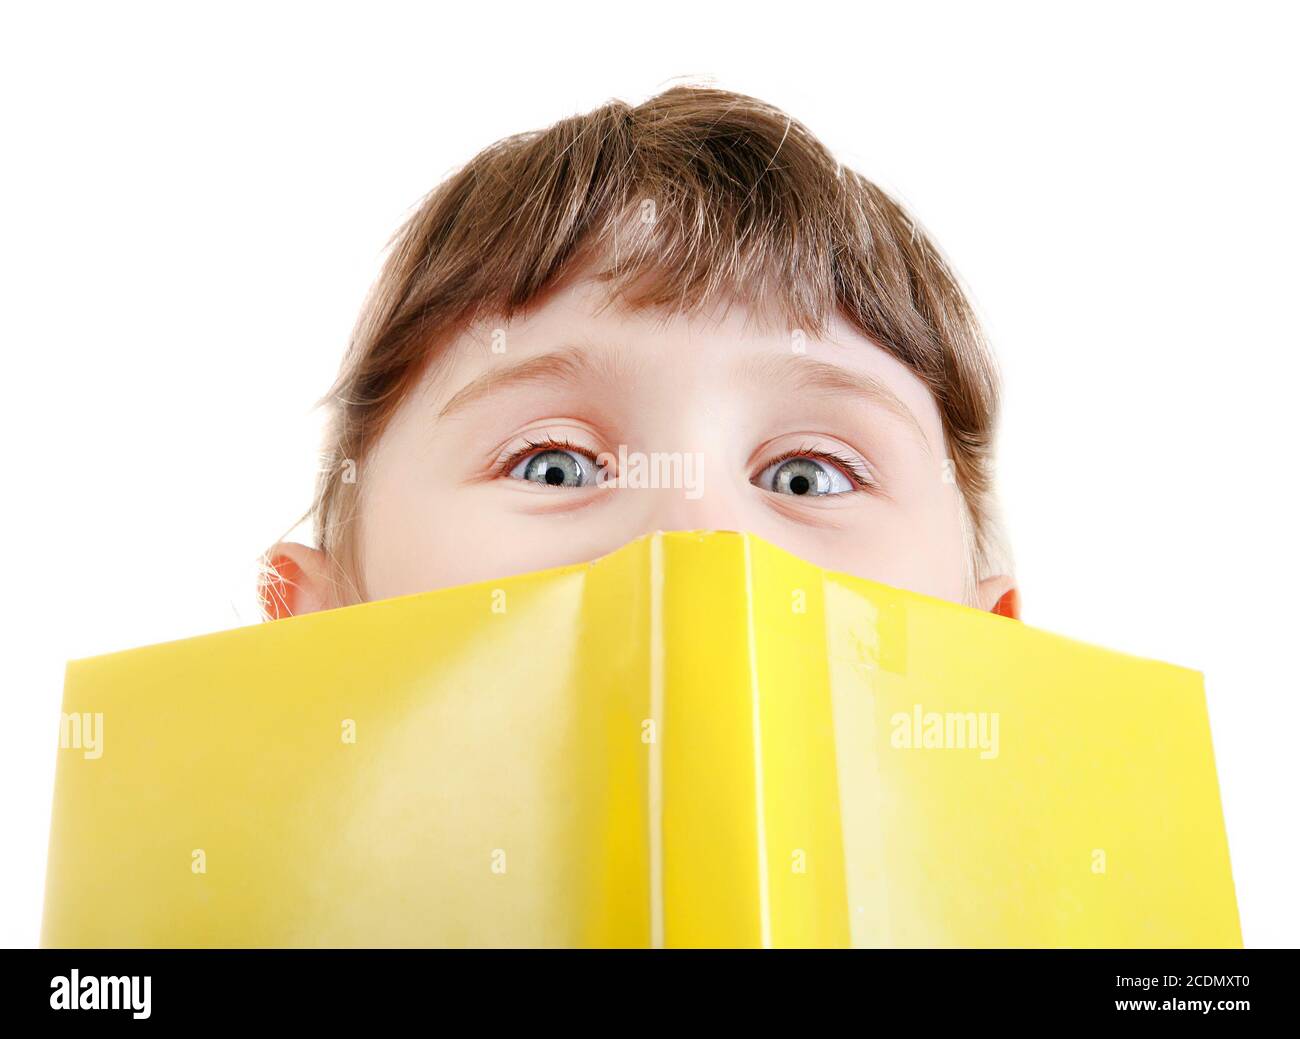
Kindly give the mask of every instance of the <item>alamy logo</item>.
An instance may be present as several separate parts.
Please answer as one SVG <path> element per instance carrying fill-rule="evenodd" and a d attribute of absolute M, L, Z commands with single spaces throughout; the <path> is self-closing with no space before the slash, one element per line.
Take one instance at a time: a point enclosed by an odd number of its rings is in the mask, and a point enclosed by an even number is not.
<path fill-rule="evenodd" d="M 61 712 L 60 721 L 60 749 L 83 749 L 85 759 L 99 759 L 103 753 L 104 717 L 102 713 L 74 713 L 70 715 Z"/>
<path fill-rule="evenodd" d="M 946 712 L 925 711 L 921 704 L 915 704 L 912 712 L 897 712 L 891 716 L 891 748 L 900 749 L 980 749 L 980 759 L 995 759 L 999 753 L 999 714 L 995 712 Z"/>
<path fill-rule="evenodd" d="M 82 978 L 75 968 L 68 976 L 56 976 L 51 981 L 50 1007 L 57 1010 L 131 1010 L 134 1019 L 145 1019 L 150 1016 L 151 976 L 138 977 L 134 976 L 105 977 L 89 976 Z"/>
<path fill-rule="evenodd" d="M 628 452 L 626 445 L 619 445 L 618 453 L 604 452 L 596 456 L 598 486 L 610 488 L 657 489 L 685 489 L 685 497 L 694 500 L 702 497 L 704 460 L 702 452 Z"/>

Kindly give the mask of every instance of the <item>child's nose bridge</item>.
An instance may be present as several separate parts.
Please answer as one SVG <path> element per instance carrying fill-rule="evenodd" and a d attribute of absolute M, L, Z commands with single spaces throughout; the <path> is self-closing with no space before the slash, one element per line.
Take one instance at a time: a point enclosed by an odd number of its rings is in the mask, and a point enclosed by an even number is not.
<path fill-rule="evenodd" d="M 693 411 L 672 433 L 653 443 L 621 449 L 616 465 L 618 493 L 640 501 L 635 510 L 643 532 L 682 530 L 742 530 L 743 492 L 748 481 L 739 481 L 728 463 L 734 453 L 729 427 L 717 418 Z"/>
<path fill-rule="evenodd" d="M 642 491 L 647 497 L 646 521 L 648 530 L 738 530 L 742 528 L 741 505 L 736 490 L 728 481 L 715 477 L 711 483 L 707 478 L 694 483 L 677 486 L 666 486 Z"/>

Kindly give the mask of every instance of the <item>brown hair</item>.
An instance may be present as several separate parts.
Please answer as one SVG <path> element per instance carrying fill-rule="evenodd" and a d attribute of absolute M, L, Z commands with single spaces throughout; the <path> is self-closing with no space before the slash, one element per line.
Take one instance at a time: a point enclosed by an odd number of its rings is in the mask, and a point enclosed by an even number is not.
<path fill-rule="evenodd" d="M 751 97 L 708 87 L 676 86 L 636 106 L 615 100 L 542 130 L 513 135 L 488 147 L 431 192 L 396 234 L 380 276 L 363 308 L 339 376 L 322 403 L 330 409 L 325 458 L 312 508 L 317 544 L 356 588 L 353 526 L 359 489 L 355 474 L 393 413 L 442 345 L 482 318 L 509 320 L 580 270 L 591 270 L 623 306 L 687 311 L 716 302 L 741 302 L 775 314 L 810 337 L 824 333 L 835 310 L 927 383 L 942 417 L 954 478 L 964 498 L 973 576 L 988 576 L 1005 558 L 993 508 L 991 463 L 998 397 L 997 372 L 977 320 L 955 276 L 931 240 L 899 204 L 861 175 L 840 165 L 808 130 L 776 108 Z"/>

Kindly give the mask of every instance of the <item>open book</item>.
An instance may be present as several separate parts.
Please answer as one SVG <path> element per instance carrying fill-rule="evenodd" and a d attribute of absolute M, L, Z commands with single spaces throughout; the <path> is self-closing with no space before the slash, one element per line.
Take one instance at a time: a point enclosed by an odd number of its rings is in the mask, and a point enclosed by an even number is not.
<path fill-rule="evenodd" d="M 1200 673 L 1090 646 L 1006 618 L 821 569 L 748 534 L 688 532 L 646 536 L 595 562 L 356 606 L 71 662 L 66 675 L 42 942 L 53 946 L 1239 946 L 1241 938 Z"/>

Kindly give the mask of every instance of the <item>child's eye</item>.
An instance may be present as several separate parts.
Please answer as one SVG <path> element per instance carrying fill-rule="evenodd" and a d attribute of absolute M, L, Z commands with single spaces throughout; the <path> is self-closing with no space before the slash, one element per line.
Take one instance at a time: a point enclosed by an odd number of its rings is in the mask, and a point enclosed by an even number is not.
<path fill-rule="evenodd" d="M 781 458 L 770 464 L 755 478 L 754 483 L 764 489 L 776 493 L 812 497 L 849 493 L 870 485 L 848 462 L 833 460 L 827 456 L 797 454 Z M 845 469 L 853 474 L 847 475 Z"/>
<path fill-rule="evenodd" d="M 510 477 L 558 487 L 577 487 L 590 486 L 596 482 L 600 469 L 595 459 L 584 452 L 566 448 L 548 448 L 525 456 L 508 471 Z"/>

